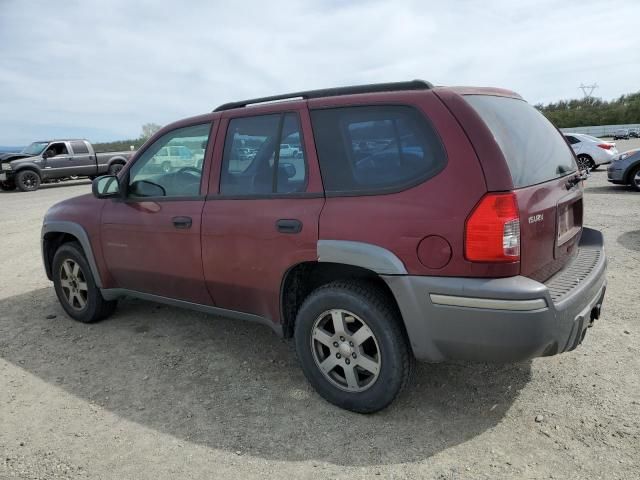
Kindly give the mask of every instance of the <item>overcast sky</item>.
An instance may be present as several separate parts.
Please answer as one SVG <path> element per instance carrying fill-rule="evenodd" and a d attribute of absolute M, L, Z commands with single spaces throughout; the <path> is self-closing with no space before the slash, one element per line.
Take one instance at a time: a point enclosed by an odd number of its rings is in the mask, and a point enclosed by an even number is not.
<path fill-rule="evenodd" d="M 95 142 L 138 137 L 145 122 L 165 124 L 186 116 L 206 112 L 227 101 L 311 88 L 423 78 L 437 84 L 497 86 L 515 90 L 534 103 L 581 96 L 580 83 L 598 83 L 596 95 L 608 99 L 640 89 L 640 38 L 637 33 L 640 10 L 639 0 L 489 1 L 273 1 L 180 1 L 148 0 L 58 1 L 0 0 L 0 145 L 21 145 L 42 137 L 85 137 Z"/>

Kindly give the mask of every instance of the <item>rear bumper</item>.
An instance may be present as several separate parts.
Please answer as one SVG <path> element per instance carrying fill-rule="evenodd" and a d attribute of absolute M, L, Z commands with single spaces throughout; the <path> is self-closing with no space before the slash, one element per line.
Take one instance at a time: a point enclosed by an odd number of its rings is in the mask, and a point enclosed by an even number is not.
<path fill-rule="evenodd" d="M 395 295 L 405 323 L 414 354 L 418 360 L 434 362 L 446 360 L 504 361 L 516 361 L 573 350 L 581 343 L 589 326 L 599 317 L 606 288 L 606 261 L 602 235 L 599 231 L 584 228 L 578 254 L 562 271 L 543 283 L 521 276 L 493 279 L 440 277 L 390 276 L 383 277 Z"/>

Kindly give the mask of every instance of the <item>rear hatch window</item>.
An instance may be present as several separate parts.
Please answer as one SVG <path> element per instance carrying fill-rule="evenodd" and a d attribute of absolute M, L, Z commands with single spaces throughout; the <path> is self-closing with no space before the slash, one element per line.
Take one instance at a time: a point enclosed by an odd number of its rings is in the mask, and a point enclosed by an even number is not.
<path fill-rule="evenodd" d="M 577 168 L 573 154 L 562 135 L 556 129 L 540 112 L 524 101 L 512 98 L 484 95 L 465 95 L 465 99 L 481 117 L 492 133 L 503 153 L 509 168 L 515 189 L 549 181 L 575 172 Z"/>

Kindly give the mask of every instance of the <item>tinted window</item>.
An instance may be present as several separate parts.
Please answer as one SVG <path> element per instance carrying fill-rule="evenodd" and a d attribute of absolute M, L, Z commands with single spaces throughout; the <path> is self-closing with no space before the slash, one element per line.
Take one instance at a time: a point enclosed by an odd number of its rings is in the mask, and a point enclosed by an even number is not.
<path fill-rule="evenodd" d="M 569 174 L 577 169 L 572 151 L 554 126 L 537 110 L 524 101 L 512 98 L 481 95 L 469 95 L 464 97 L 479 114 L 491 131 L 507 162 L 515 187 L 523 187 L 548 181 Z"/>
<path fill-rule="evenodd" d="M 317 110 L 312 112 L 313 128 L 325 190 L 332 193 L 381 192 L 406 188 L 421 182 L 440 172 L 446 163 L 444 148 L 432 127 L 420 113 L 411 107 L 401 106 L 366 106 Z"/>
<path fill-rule="evenodd" d="M 303 192 L 306 187 L 307 172 L 305 155 L 302 146 L 299 120 L 297 114 L 289 113 L 231 119 L 229 124 L 225 141 L 220 188 L 221 194 L 236 195 L 262 195 L 276 193 L 286 193 Z M 295 149 L 290 145 L 284 145 L 283 141 L 298 145 Z"/>
<path fill-rule="evenodd" d="M 71 143 L 71 147 L 75 155 L 76 154 L 88 154 L 89 152 L 88 148 L 85 143 L 86 142 L 80 141 L 73 141 L 69 143 Z"/>
<path fill-rule="evenodd" d="M 132 166 L 129 172 L 129 185 L 128 192 L 130 196 L 138 197 L 187 196 L 199 196 L 204 156 L 212 124 L 207 123 L 178 129 L 165 134 L 150 146 Z"/>

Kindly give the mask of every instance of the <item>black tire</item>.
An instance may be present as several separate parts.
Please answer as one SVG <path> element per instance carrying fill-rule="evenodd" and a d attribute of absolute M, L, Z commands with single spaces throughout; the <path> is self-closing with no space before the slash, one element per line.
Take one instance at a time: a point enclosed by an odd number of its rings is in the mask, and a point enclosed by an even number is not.
<path fill-rule="evenodd" d="M 631 171 L 628 178 L 628 182 L 631 187 L 635 190 L 640 192 L 640 165 L 638 165 Z"/>
<path fill-rule="evenodd" d="M 0 190 L 5 191 L 12 191 L 16 189 L 16 185 L 14 181 L 10 180 L 6 180 L 8 181 L 1 181 L 0 184 Z"/>
<path fill-rule="evenodd" d="M 578 155 L 577 158 L 578 162 L 578 166 L 580 170 L 584 170 L 584 169 L 588 168 L 592 170 L 596 168 L 594 162 L 590 156 L 586 155 Z"/>
<path fill-rule="evenodd" d="M 295 329 L 295 341 L 297 353 L 304 373 L 307 379 L 320 395 L 328 401 L 342 408 L 360 413 L 372 413 L 382 410 L 391 404 L 409 382 L 415 361 L 401 323 L 400 315 L 392 301 L 385 292 L 371 283 L 352 281 L 337 281 L 318 288 L 307 297 L 297 315 Z M 330 311 L 340 311 L 347 312 L 344 318 L 348 323 L 349 314 L 355 315 L 358 320 L 362 319 L 372 334 L 377 352 L 378 376 L 362 391 L 346 391 L 347 385 L 340 388 L 335 380 L 330 379 L 330 375 L 339 376 L 341 371 L 347 377 L 344 364 L 337 365 L 330 373 L 324 373 L 319 366 L 314 333 L 317 329 L 318 321 Z M 361 350 L 363 344 L 351 353 L 334 356 L 349 364 L 349 355 L 364 354 Z M 339 344 L 341 349 L 345 339 L 334 331 L 334 346 Z M 324 359 L 335 358 L 332 353 L 328 353 Z M 360 373 L 356 374 L 358 387 L 360 382 Z M 329 352 L 329 348 L 321 345 L 321 349 Z M 357 333 L 348 333 L 354 337 Z"/>
<path fill-rule="evenodd" d="M 25 192 L 36 191 L 39 187 L 41 183 L 41 179 L 39 175 L 36 171 L 32 170 L 23 170 L 18 172 L 16 176 L 16 184 L 19 190 Z"/>
<path fill-rule="evenodd" d="M 121 171 L 125 164 L 118 162 L 109 166 L 108 170 L 108 174 L 111 175 L 116 175 Z"/>
<path fill-rule="evenodd" d="M 117 300 L 107 301 L 103 298 L 94 280 L 91 270 L 80 245 L 75 242 L 69 242 L 59 247 L 54 256 L 52 266 L 52 273 L 55 291 L 60 303 L 68 315 L 75 320 L 85 323 L 93 323 L 108 317 L 113 313 L 117 305 Z M 86 296 L 82 293 L 85 303 L 83 307 L 69 301 L 69 288 L 64 286 L 64 281 L 68 285 L 69 280 L 65 278 L 64 267 L 68 261 L 79 266 L 78 274 L 74 277 L 86 285 Z"/>

